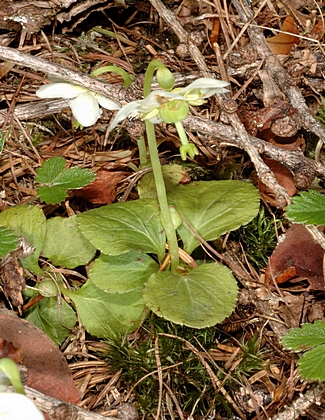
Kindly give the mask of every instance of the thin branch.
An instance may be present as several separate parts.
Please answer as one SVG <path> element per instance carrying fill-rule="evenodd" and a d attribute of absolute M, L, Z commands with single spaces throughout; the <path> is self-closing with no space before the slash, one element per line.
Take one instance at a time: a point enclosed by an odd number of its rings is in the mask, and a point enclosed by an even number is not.
<path fill-rule="evenodd" d="M 174 13 L 167 8 L 160 0 L 149 0 L 152 5 L 156 10 L 161 18 L 169 25 L 179 39 L 181 43 L 186 44 L 189 48 L 189 53 L 197 65 L 199 69 L 202 73 L 204 77 L 212 77 L 213 75 L 209 70 L 203 57 L 201 52 L 197 46 L 192 42 L 190 37 L 188 33 L 182 26 L 177 19 Z"/>
<path fill-rule="evenodd" d="M 62 419 L 69 420 L 107 420 L 107 418 L 97 413 L 91 412 L 80 407 L 75 404 L 65 402 L 43 394 L 36 390 L 28 387 L 24 387 L 25 392 L 27 397 L 32 400 L 37 407 L 43 412 L 49 415 L 51 419 L 56 420 Z M 112 420 L 119 420 L 115 417 L 108 417 Z"/>
<path fill-rule="evenodd" d="M 11 62 L 24 67 L 28 67 L 36 71 L 38 71 L 68 82 L 83 86 L 90 90 L 103 95 L 119 102 L 124 98 L 123 91 L 125 90 L 122 86 L 105 83 L 81 72 L 73 70 L 49 61 L 24 53 L 12 48 L 3 46 L 0 45 L 0 59 Z"/>

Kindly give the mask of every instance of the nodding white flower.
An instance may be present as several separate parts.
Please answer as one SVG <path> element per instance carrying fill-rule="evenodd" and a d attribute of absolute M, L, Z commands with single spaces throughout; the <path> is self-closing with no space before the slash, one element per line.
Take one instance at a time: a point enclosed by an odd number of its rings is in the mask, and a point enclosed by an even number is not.
<path fill-rule="evenodd" d="M 135 112 L 141 115 L 143 119 L 149 120 L 154 123 L 165 121 L 169 123 L 183 120 L 187 117 L 186 108 L 187 104 L 194 105 L 202 105 L 205 101 L 205 99 L 217 93 L 225 93 L 229 91 L 225 87 L 230 83 L 210 78 L 200 78 L 184 88 L 178 88 L 174 89 L 170 92 L 162 90 L 154 90 L 145 98 L 141 100 L 132 101 L 118 111 L 109 129 L 114 129 L 120 122 Z M 169 116 L 168 121 L 165 119 L 166 111 L 173 112 L 175 117 Z M 179 102 L 183 102 L 183 107 Z"/>
<path fill-rule="evenodd" d="M 36 92 L 36 95 L 40 98 L 57 98 L 70 99 L 69 105 L 75 118 L 82 126 L 87 127 L 93 125 L 100 118 L 102 111 L 99 106 L 100 105 L 109 110 L 117 110 L 122 107 L 116 102 L 92 91 L 80 86 L 66 82 L 53 82 L 39 88 Z"/>
<path fill-rule="evenodd" d="M 144 119 L 148 119 L 154 123 L 158 123 L 163 121 L 159 116 L 159 109 L 167 104 L 173 100 L 184 100 L 184 96 L 162 90 L 153 90 L 145 99 L 133 101 L 127 104 L 119 110 L 114 119 L 109 129 L 114 129 L 118 124 L 118 123 L 126 118 L 130 115 L 133 115 L 135 112 L 140 114 Z"/>

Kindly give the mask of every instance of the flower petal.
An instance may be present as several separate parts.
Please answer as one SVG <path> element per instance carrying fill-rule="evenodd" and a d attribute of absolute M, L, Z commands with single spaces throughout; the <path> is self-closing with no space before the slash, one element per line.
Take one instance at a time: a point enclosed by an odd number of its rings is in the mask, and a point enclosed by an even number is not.
<path fill-rule="evenodd" d="M 112 122 L 110 126 L 110 130 L 114 129 L 119 123 L 120 122 L 128 117 L 132 112 L 137 111 L 135 112 L 140 112 L 140 104 L 138 104 L 142 101 L 138 100 L 140 101 L 133 101 L 129 103 L 122 107 L 116 115 Z"/>
<path fill-rule="evenodd" d="M 11 393 L 0 393 L 0 418 L 4 420 L 24 419 L 27 420 L 44 420 L 44 416 L 29 398 L 21 394 Z"/>
<path fill-rule="evenodd" d="M 63 82 L 53 82 L 55 83 L 50 83 L 41 87 L 36 91 L 36 95 L 40 98 L 57 98 L 70 99 L 76 97 L 82 93 L 87 91 L 87 89 L 77 85 L 69 83 Z"/>
<path fill-rule="evenodd" d="M 121 105 L 114 101 L 101 95 L 94 92 L 91 92 L 92 94 L 96 99 L 100 105 L 106 109 L 111 110 L 117 110 L 121 109 Z"/>
<path fill-rule="evenodd" d="M 145 99 L 138 101 L 140 105 L 140 109 L 139 112 L 147 113 L 148 112 L 155 108 L 159 107 L 173 100 L 177 99 L 184 100 L 183 96 L 180 95 L 175 93 L 169 92 L 162 90 L 153 90 Z"/>
<path fill-rule="evenodd" d="M 144 99 L 130 102 L 121 109 L 116 115 L 111 125 L 110 126 L 110 130 L 114 129 L 118 124 L 118 123 L 126 118 L 134 111 L 143 114 L 147 114 L 152 111 L 171 101 L 172 100 L 177 99 L 184 100 L 183 96 L 173 93 L 160 90 L 154 90 Z M 160 122 L 161 120 L 156 119 L 153 111 L 153 118 L 150 114 L 149 117 L 151 122 L 152 118 L 155 121 Z"/>
<path fill-rule="evenodd" d="M 180 94 L 186 95 L 186 93 L 194 89 L 199 89 L 201 92 L 200 98 L 206 98 L 216 93 L 225 93 L 230 90 L 224 88 L 230 84 L 227 82 L 211 78 L 199 78 L 186 87 L 181 89 L 176 92 Z"/>
<path fill-rule="evenodd" d="M 82 126 L 87 127 L 92 125 L 99 119 L 102 112 L 99 107 L 99 105 L 96 99 L 90 91 L 86 91 L 70 101 L 69 105 L 75 118 Z"/>

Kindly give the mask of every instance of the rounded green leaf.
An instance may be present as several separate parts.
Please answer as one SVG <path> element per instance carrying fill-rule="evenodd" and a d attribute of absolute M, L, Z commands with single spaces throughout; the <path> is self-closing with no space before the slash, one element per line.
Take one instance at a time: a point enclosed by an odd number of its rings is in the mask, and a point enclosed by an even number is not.
<path fill-rule="evenodd" d="M 154 313 L 175 323 L 195 328 L 202 328 L 212 326 L 223 321 L 226 317 L 231 315 L 236 305 L 238 290 L 237 282 L 228 268 L 217 263 L 212 263 L 199 266 L 187 274 L 183 275 L 176 274 L 169 272 L 159 272 L 151 276 L 145 286 L 143 297 L 146 304 Z"/>
<path fill-rule="evenodd" d="M 45 224 L 46 220 L 45 216 L 42 210 L 36 206 L 24 205 L 22 206 L 16 206 L 8 209 L 1 213 L 0 214 L 0 226 L 6 226 L 13 230 L 17 236 L 22 236 L 27 242 L 35 247 L 33 254 L 23 259 L 22 260 L 22 265 L 35 273 L 43 273 L 38 264 L 39 256 L 44 243 L 46 230 Z"/>
<path fill-rule="evenodd" d="M 96 252 L 96 248 L 82 235 L 77 224 L 76 215 L 68 218 L 55 217 L 47 221 L 46 226 L 46 235 L 43 250 L 43 254 L 50 259 L 54 265 L 63 266 L 67 268 L 74 268 L 78 266 L 87 264 L 94 256 Z"/>
<path fill-rule="evenodd" d="M 85 328 L 89 333 L 98 337 L 106 338 L 110 336 L 112 332 L 124 334 L 134 331 L 138 327 L 143 315 L 145 307 L 141 291 L 136 292 L 134 291 L 120 294 L 116 293 L 107 293 L 97 287 L 89 279 L 82 288 L 75 292 L 69 291 L 61 287 L 61 292 L 69 297 L 73 301 L 75 305 L 81 320 Z"/>
<path fill-rule="evenodd" d="M 99 288 L 109 293 L 122 293 L 134 291 L 142 291 L 143 285 L 153 273 L 158 272 L 159 266 L 155 261 L 146 254 L 136 251 L 130 251 L 130 252 L 116 256 L 110 256 L 102 254 L 92 265 L 89 271 L 89 279 Z"/>
<path fill-rule="evenodd" d="M 160 217 L 160 212 L 158 204 L 155 200 L 147 199 L 142 199 L 129 202 L 116 203 L 96 209 L 90 210 L 77 216 L 79 227 L 84 236 L 98 249 L 104 254 L 113 255 L 118 255 L 133 250 L 157 254 L 160 260 L 164 258 L 166 240 Z"/>
<path fill-rule="evenodd" d="M 251 221 L 258 214 L 260 197 L 258 190 L 251 184 L 246 182 L 229 180 L 230 181 L 202 181 L 196 182 L 186 185 L 181 185 L 168 193 L 168 200 L 170 205 L 174 205 L 180 214 L 186 221 L 178 228 L 178 232 L 184 243 L 184 248 L 190 255 L 199 244 L 199 241 L 192 230 L 185 224 L 187 224 L 206 241 L 214 240 L 229 231 L 235 230 Z"/>

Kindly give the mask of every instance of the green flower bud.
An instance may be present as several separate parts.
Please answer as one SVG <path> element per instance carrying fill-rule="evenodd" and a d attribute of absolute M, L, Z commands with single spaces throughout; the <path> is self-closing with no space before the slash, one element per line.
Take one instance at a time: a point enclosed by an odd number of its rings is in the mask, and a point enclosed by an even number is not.
<path fill-rule="evenodd" d="M 166 67 L 165 66 L 161 66 L 157 69 L 156 78 L 157 76 L 157 81 L 160 87 L 168 91 L 172 89 L 174 86 L 175 80 L 173 75 L 170 70 Z"/>
<path fill-rule="evenodd" d="M 189 106 L 187 102 L 182 100 L 174 100 L 170 101 L 165 105 L 159 109 L 159 114 L 161 119 L 167 123 L 175 123 L 183 120 L 188 116 L 189 110 Z"/>

